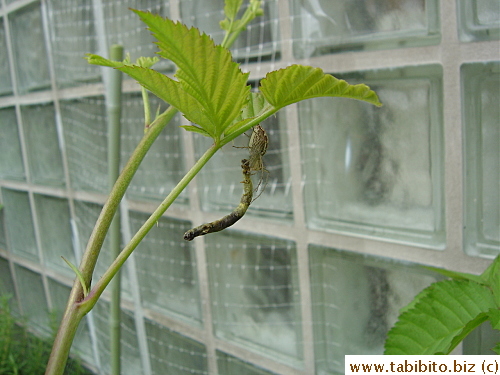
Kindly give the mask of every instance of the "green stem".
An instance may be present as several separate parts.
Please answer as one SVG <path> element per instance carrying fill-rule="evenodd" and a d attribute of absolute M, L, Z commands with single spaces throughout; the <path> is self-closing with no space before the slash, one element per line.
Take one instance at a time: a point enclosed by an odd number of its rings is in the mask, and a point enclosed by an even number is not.
<path fill-rule="evenodd" d="M 105 237 L 114 215 L 125 192 L 140 164 L 150 147 L 163 129 L 178 111 L 174 107 L 170 107 L 151 124 L 150 129 L 142 138 L 116 182 L 107 200 L 95 225 L 79 268 L 86 285 L 90 287 L 93 272 Z M 81 319 L 90 309 L 83 309 L 79 303 L 84 297 L 82 285 L 77 278 L 74 283 L 67 305 L 66 310 L 55 340 L 46 370 L 46 375 L 62 375 L 76 330 Z"/>
<path fill-rule="evenodd" d="M 91 310 L 106 287 L 120 269 L 124 263 L 146 235 L 156 224 L 160 219 L 163 214 L 170 206 L 189 183 L 217 151 L 221 147 L 215 144 L 210 147 L 188 172 L 146 221 L 122 251 L 95 285 L 87 297 L 80 303 L 89 311 Z"/>
<path fill-rule="evenodd" d="M 110 71 L 106 98 L 106 102 L 108 126 L 108 186 L 111 191 L 119 175 L 120 168 L 121 128 L 122 96 L 122 73 L 117 69 Z M 110 351 L 111 375 L 119 375 L 121 372 L 121 331 L 120 326 L 121 310 L 120 306 L 121 302 L 121 281 L 120 274 L 117 274 L 111 286 L 111 297 L 109 323 L 110 329 Z M 113 219 L 109 230 L 110 246 L 110 251 L 112 258 L 116 257 L 120 252 L 121 244 L 121 236 L 120 213 L 118 210 Z M 119 61 L 123 59 L 123 45 L 111 45 L 109 55 L 112 60 Z"/>
<path fill-rule="evenodd" d="M 93 232 L 90 238 L 85 252 L 80 265 L 80 269 L 84 278 L 89 284 L 96 264 L 99 253 L 110 225 L 111 221 L 128 186 L 143 159 L 153 143 L 164 128 L 177 112 L 176 108 L 170 107 L 154 121 L 150 129 L 141 140 L 118 178 L 105 204 L 97 221 Z"/>
<path fill-rule="evenodd" d="M 236 30 L 231 30 L 234 24 L 234 20 L 232 20 L 230 25 L 229 30 L 225 35 L 223 41 L 221 45 L 226 48 L 230 48 L 238 37 L 241 32 L 246 29 L 247 25 L 256 17 L 263 14 L 263 11 L 261 7 L 261 1 L 251 1 L 248 7 L 243 15 L 240 20 L 241 24 Z"/>
<path fill-rule="evenodd" d="M 182 191 L 216 152 L 221 147 L 214 144 L 204 154 L 164 200 L 143 225 L 123 250 L 96 284 L 86 298 L 81 301 L 81 295 L 77 293 L 76 286 L 80 286 L 79 281 L 75 281 L 66 311 L 54 343 L 50 359 L 47 367 L 46 374 L 55 375 L 63 374 L 65 365 L 76 330 L 82 318 L 92 309 L 107 286 L 134 250 L 167 209 L 175 200 Z"/>
<path fill-rule="evenodd" d="M 145 133 L 149 128 L 151 123 L 151 115 L 149 97 L 147 90 L 143 87 L 141 87 L 141 92 L 144 105 L 144 116 L 145 120 L 144 121 L 145 125 L 144 129 Z"/>
<path fill-rule="evenodd" d="M 63 375 L 66 363 L 73 340 L 80 322 L 86 313 L 82 310 L 81 306 L 72 302 L 82 297 L 79 292 L 81 288 L 80 282 L 76 278 L 71 292 L 66 310 L 61 321 L 57 335 L 54 341 L 52 351 L 47 365 L 45 374 L 56 375 Z"/>
<path fill-rule="evenodd" d="M 224 38 L 221 44 L 224 47 L 228 45 L 232 45 L 233 44 L 229 44 L 228 41 L 229 37 L 232 32 L 226 32 L 224 36 Z M 233 26 L 234 22 L 234 20 L 231 20 L 230 27 L 229 25 L 229 30 L 231 30 Z"/>

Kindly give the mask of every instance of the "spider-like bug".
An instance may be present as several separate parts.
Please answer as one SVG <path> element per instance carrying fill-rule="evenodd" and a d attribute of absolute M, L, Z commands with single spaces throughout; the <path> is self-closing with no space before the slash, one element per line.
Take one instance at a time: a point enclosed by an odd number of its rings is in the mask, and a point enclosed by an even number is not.
<path fill-rule="evenodd" d="M 256 192 L 261 189 L 260 193 L 252 200 L 257 199 L 262 193 L 267 185 L 267 181 L 269 176 L 269 171 L 264 167 L 263 158 L 267 151 L 269 140 L 266 132 L 260 124 L 253 127 L 248 146 L 238 148 L 248 148 L 250 153 L 249 160 L 251 174 L 260 173 L 259 181 L 254 190 Z"/>

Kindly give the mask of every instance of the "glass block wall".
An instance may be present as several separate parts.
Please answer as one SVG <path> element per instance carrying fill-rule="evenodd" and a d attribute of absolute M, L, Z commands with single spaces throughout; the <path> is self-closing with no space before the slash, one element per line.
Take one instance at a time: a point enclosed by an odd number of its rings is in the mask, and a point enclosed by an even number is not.
<path fill-rule="evenodd" d="M 479 274 L 500 251 L 500 6 L 497 1 L 379 0 L 267 0 L 264 15 L 252 23 L 233 47 L 234 57 L 250 75 L 250 84 L 257 85 L 267 72 L 296 63 L 313 65 L 352 83 L 365 82 L 378 92 L 383 108 L 343 99 L 313 99 L 287 108 L 262 124 L 269 136 L 269 149 L 263 160 L 269 173 L 263 194 L 253 202 L 245 217 L 231 229 L 186 243 L 181 237 L 188 228 L 223 216 L 238 204 L 241 191 L 239 163 L 247 151 L 229 145 L 217 154 L 148 235 L 124 267 L 122 298 L 122 368 L 124 374 L 342 374 L 344 354 L 382 354 L 385 335 L 395 320 L 399 309 L 438 277 L 419 266 L 428 265 Z M 122 43 L 133 59 L 155 54 L 151 36 L 128 7 L 145 9 L 200 27 L 220 43 L 223 0 L 0 0 L 0 246 L 0 292 L 11 295 L 11 306 L 39 335 L 50 335 L 51 310 L 60 318 L 74 277 L 60 256 L 77 264 L 107 195 L 107 141 L 104 80 L 108 71 L 87 64 L 82 57 L 88 52 L 106 55 L 110 43 Z M 121 210 L 123 243 L 129 239 L 210 143 L 177 127 L 187 121 L 178 115 L 159 137 L 132 182 Z M 109 297 L 107 293 L 81 324 L 73 349 L 96 373 L 109 374 Z M 143 124 L 140 88 L 131 80 L 124 80 L 121 156 L 124 163 L 141 137 Z M 457 352 L 480 353 L 489 333 L 485 327 Z M 111 261 L 107 240 L 93 278 L 97 280 Z M 172 75 L 173 65 L 163 61 L 157 69 Z M 154 99 L 152 107 L 166 108 L 166 104 Z M 243 146 L 248 140 L 243 136 L 234 146 Z"/>

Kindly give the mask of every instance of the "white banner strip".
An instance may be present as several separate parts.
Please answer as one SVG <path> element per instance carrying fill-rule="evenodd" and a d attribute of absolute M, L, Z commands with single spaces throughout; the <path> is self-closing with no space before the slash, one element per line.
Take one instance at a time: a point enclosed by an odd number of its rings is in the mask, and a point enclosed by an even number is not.
<path fill-rule="evenodd" d="M 414 374 L 427 373 L 432 374 L 455 373 L 470 373 L 487 375 L 500 374 L 500 356 L 478 355 L 465 356 L 457 355 L 444 355 L 440 356 L 424 355 L 405 356 L 403 355 L 345 355 L 345 374 L 361 374 L 372 373 L 395 374 Z"/>

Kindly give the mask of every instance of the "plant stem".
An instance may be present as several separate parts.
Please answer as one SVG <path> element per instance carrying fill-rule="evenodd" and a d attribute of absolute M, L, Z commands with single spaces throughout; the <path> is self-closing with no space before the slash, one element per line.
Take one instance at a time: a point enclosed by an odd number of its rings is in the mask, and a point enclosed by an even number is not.
<path fill-rule="evenodd" d="M 64 316 L 53 346 L 51 355 L 46 371 L 46 375 L 62 375 L 64 371 L 65 365 L 76 330 L 81 320 L 93 307 L 106 287 L 110 282 L 126 260 L 141 241 L 183 190 L 221 146 L 213 144 L 195 164 L 159 206 L 138 231 L 100 279 L 86 298 L 82 300 L 83 294 L 79 293 L 81 290 L 81 284 L 76 279 L 72 290 Z"/>
<path fill-rule="evenodd" d="M 145 123 L 144 129 L 144 133 L 145 131 L 146 133 L 150 126 L 151 122 L 151 115 L 149 97 L 147 90 L 143 87 L 141 87 L 141 91 L 144 107 L 144 125 Z"/>
<path fill-rule="evenodd" d="M 95 285 L 87 297 L 81 303 L 90 311 L 106 287 L 120 269 L 124 263 L 146 235 L 155 225 L 164 213 L 170 206 L 189 183 L 217 151 L 221 147 L 215 144 L 210 147 L 181 180 L 177 185 L 151 215 L 137 232 L 131 240 L 125 247 Z"/>
<path fill-rule="evenodd" d="M 163 129 L 178 111 L 173 107 L 169 107 L 165 112 L 158 116 L 137 146 L 116 182 L 102 210 L 91 235 L 79 268 L 87 287 L 90 287 L 93 272 L 105 237 L 114 215 L 125 192 L 140 164 L 150 147 Z M 79 302 L 83 300 L 83 289 L 80 281 L 76 279 L 73 286 L 60 327 L 55 340 L 46 370 L 46 375 L 62 375 L 76 330 L 81 319 L 90 309 L 83 309 Z"/>
<path fill-rule="evenodd" d="M 106 103 L 108 126 L 108 186 L 111 191 L 119 175 L 120 159 L 120 147 L 122 100 L 122 74 L 118 69 L 109 71 L 109 80 L 106 94 Z M 119 272 L 110 287 L 111 293 L 110 314 L 109 318 L 110 334 L 110 351 L 111 375 L 120 375 L 121 371 L 121 330 L 120 326 L 121 310 L 120 306 L 121 302 L 121 278 Z M 120 211 L 118 210 L 113 219 L 109 230 L 110 246 L 110 252 L 113 259 L 120 253 L 121 245 L 121 236 Z M 123 60 L 123 46 L 114 44 L 110 48 L 109 56 L 112 60 L 119 61 Z"/>
<path fill-rule="evenodd" d="M 102 210 L 91 235 L 80 265 L 80 269 L 83 276 L 89 286 L 98 256 L 113 217 L 126 190 L 135 173 L 150 147 L 163 129 L 177 112 L 176 108 L 170 107 L 154 121 L 150 129 L 141 140 L 118 178 Z"/>
<path fill-rule="evenodd" d="M 61 321 L 59 329 L 53 345 L 52 350 L 46 370 L 45 374 L 56 375 L 61 375 L 63 374 L 73 340 L 80 322 L 83 317 L 86 313 L 83 313 L 80 305 L 72 302 L 80 298 L 81 286 L 77 278 L 75 281 L 69 298 L 68 305 Z"/>

